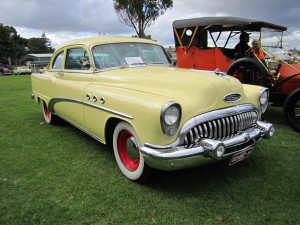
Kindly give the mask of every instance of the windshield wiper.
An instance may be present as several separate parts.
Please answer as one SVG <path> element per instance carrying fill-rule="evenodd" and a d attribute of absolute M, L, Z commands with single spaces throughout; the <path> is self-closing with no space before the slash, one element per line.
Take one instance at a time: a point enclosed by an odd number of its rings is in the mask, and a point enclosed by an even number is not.
<path fill-rule="evenodd" d="M 147 63 L 141 62 L 137 63 L 132 63 L 128 65 L 147 65 Z"/>
<path fill-rule="evenodd" d="M 149 64 L 165 64 L 162 62 L 152 62 Z"/>

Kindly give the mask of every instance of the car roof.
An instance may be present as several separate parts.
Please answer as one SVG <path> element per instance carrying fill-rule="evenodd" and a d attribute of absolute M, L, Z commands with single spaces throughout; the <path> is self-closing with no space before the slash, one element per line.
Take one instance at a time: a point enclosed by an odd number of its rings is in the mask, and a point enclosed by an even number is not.
<path fill-rule="evenodd" d="M 175 29 L 179 28 L 192 27 L 203 27 L 203 30 L 208 30 L 212 32 L 223 31 L 259 31 L 263 28 L 276 29 L 274 30 L 283 31 L 287 30 L 287 27 L 282 26 L 262 21 L 243 18 L 237 17 L 226 16 L 222 17 L 203 17 L 186 19 L 178 20 L 173 21 L 173 28 Z"/>
<path fill-rule="evenodd" d="M 108 36 L 104 37 L 93 37 L 85 38 L 75 39 L 71 41 L 67 42 L 61 46 L 59 48 L 71 45 L 79 45 L 92 46 L 102 44 L 116 43 L 127 42 L 133 42 L 146 43 L 160 45 L 156 42 L 148 39 L 139 38 L 125 37 L 112 36 Z"/>

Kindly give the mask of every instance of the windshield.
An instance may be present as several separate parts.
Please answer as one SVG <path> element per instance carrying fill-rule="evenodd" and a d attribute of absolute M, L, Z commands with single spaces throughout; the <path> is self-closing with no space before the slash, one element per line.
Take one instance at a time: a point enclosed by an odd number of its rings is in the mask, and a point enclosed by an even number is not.
<path fill-rule="evenodd" d="M 107 69 L 116 67 L 131 66 L 140 66 L 152 64 L 170 65 L 170 62 L 164 50 L 161 46 L 157 45 L 142 43 L 115 43 L 113 44 L 109 44 L 101 45 L 93 47 L 92 52 L 96 68 L 101 70 L 102 69 Z"/>

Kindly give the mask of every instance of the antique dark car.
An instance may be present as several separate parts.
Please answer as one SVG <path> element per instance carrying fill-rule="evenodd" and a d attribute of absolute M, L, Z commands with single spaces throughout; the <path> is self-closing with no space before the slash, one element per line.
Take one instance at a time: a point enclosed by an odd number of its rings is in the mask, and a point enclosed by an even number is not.
<path fill-rule="evenodd" d="M 216 70 L 224 72 L 237 78 L 243 83 L 260 85 L 269 88 L 270 92 L 270 101 L 275 105 L 283 107 L 285 116 L 288 122 L 294 130 L 300 131 L 300 101 L 299 97 L 300 79 L 300 71 L 299 56 L 284 48 L 283 36 L 283 32 L 287 30 L 286 27 L 262 21 L 235 17 L 204 17 L 179 20 L 173 21 L 173 26 L 175 43 L 177 60 L 177 66 L 181 68 L 186 68 L 204 70 Z M 239 37 L 242 32 L 246 32 L 251 35 L 253 46 L 247 51 L 245 56 L 237 59 L 234 47 L 239 41 Z M 262 51 L 264 59 L 259 58 L 255 52 Z M 288 57 L 284 59 L 283 55 Z"/>

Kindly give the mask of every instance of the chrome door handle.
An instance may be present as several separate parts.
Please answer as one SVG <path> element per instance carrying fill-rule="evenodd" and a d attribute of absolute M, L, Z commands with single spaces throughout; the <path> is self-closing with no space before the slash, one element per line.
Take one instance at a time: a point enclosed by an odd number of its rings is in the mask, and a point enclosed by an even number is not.
<path fill-rule="evenodd" d="M 65 75 L 64 74 L 63 72 L 58 72 L 57 74 L 61 76 Z"/>

